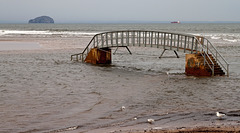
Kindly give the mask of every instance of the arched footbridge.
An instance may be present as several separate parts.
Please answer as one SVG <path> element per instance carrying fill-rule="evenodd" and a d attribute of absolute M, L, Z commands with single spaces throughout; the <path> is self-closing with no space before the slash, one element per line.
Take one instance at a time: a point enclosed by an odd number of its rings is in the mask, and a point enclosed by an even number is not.
<path fill-rule="evenodd" d="M 197 73 L 204 76 L 204 71 L 209 72 L 211 76 L 218 75 L 225 75 L 229 76 L 229 64 L 213 45 L 207 38 L 201 36 L 197 36 L 189 34 L 173 33 L 168 32 L 152 31 L 129 30 L 127 31 L 114 31 L 101 33 L 94 35 L 89 43 L 84 50 L 80 53 L 71 55 L 71 60 L 87 62 L 88 56 L 92 56 L 90 54 L 93 49 L 97 50 L 101 52 L 105 52 L 105 56 L 111 54 L 110 48 L 115 47 L 126 47 L 130 54 L 132 54 L 128 48 L 129 46 L 142 47 L 148 47 L 159 48 L 164 50 L 160 57 L 162 56 L 165 50 L 173 50 L 177 55 L 177 51 L 187 53 L 186 58 L 186 73 L 189 73 L 190 76 L 193 73 Z"/>

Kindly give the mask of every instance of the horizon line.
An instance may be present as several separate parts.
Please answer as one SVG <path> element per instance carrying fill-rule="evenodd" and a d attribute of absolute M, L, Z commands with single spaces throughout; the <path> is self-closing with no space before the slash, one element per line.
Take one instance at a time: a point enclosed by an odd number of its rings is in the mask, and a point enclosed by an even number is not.
<path fill-rule="evenodd" d="M 115 24 L 132 24 L 137 23 L 142 24 L 146 23 L 144 24 L 155 24 L 160 23 L 167 24 L 172 22 L 174 21 L 131 21 L 125 20 L 127 21 L 88 21 L 72 22 L 56 22 L 51 24 L 112 24 L 110 23 Z M 180 23 L 240 23 L 240 21 L 180 21 Z M 0 22 L 0 24 L 28 24 L 28 22 Z M 34 23 L 37 24 L 45 24 L 43 23 Z"/>

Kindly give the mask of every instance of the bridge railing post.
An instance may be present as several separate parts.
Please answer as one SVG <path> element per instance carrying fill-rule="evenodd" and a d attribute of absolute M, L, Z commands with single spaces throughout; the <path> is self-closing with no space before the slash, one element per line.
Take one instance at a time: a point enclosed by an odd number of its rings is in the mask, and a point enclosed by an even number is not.
<path fill-rule="evenodd" d="M 191 53 L 193 53 L 194 45 L 194 37 L 192 37 L 192 44 Z"/>

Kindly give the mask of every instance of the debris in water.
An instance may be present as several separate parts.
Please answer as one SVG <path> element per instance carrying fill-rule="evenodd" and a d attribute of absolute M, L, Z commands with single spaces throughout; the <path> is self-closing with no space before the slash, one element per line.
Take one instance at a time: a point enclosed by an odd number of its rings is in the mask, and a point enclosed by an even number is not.
<path fill-rule="evenodd" d="M 147 119 L 148 123 L 152 124 L 154 121 L 154 119 L 148 119 L 148 121 Z"/>

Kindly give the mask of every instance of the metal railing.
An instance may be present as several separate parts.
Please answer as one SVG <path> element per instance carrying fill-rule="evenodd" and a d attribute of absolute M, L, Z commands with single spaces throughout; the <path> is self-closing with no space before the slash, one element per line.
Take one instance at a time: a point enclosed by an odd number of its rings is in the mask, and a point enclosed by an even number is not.
<path fill-rule="evenodd" d="M 207 38 L 203 38 L 203 44 L 204 44 L 203 46 L 207 55 L 210 54 L 214 57 L 216 61 L 227 74 L 228 77 L 229 75 L 229 64 L 226 60 L 219 52 L 214 46 Z"/>
<path fill-rule="evenodd" d="M 84 61 L 84 60 L 91 48 L 96 48 L 117 47 L 130 46 L 147 47 L 164 48 L 162 49 L 169 50 L 182 51 L 185 53 L 199 53 L 199 51 L 204 58 L 204 65 L 208 65 L 211 70 L 212 70 L 212 74 L 214 74 L 214 63 L 208 54 L 212 54 L 215 59 L 216 57 L 216 60 L 223 68 L 229 77 L 229 64 L 210 42 L 210 41 L 203 37 L 196 36 L 188 34 L 173 33 L 167 32 L 151 31 L 129 30 L 127 31 L 115 31 L 100 33 L 95 35 L 91 40 L 82 53 L 71 55 L 71 60 L 73 60 L 74 56 L 77 61 L 81 60 Z M 206 61 L 209 60 L 210 62 Z"/>

